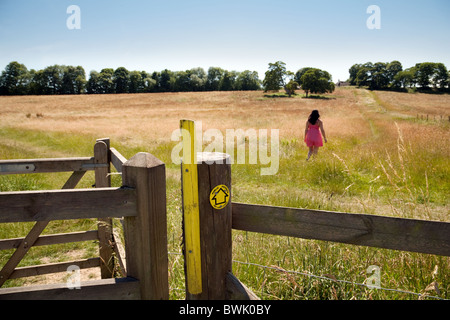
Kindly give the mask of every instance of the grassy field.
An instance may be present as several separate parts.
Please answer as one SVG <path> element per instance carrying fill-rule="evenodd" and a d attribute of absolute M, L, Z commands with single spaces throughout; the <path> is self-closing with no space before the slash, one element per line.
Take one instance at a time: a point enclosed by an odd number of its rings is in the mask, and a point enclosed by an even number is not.
<path fill-rule="evenodd" d="M 202 121 L 204 131 L 213 128 L 223 132 L 227 129 L 280 129 L 280 164 L 278 174 L 270 176 L 260 176 L 261 165 L 232 164 L 233 201 L 444 221 L 449 221 L 450 167 L 448 161 L 450 154 L 450 96 L 388 92 L 374 92 L 353 88 L 339 88 L 332 94 L 305 100 L 300 94 L 291 98 L 265 95 L 261 92 L 226 92 L 105 95 L 0 97 L 0 159 L 76 156 L 92 156 L 95 138 L 111 137 L 111 145 L 128 158 L 140 151 L 153 153 L 165 162 L 167 167 L 167 182 L 170 294 L 173 299 L 184 299 L 183 259 L 181 255 L 181 199 L 179 166 L 171 163 L 171 151 L 175 144 L 170 138 L 182 118 Z M 372 264 L 380 267 L 381 287 L 450 298 L 450 259 L 445 257 L 243 232 L 233 230 L 233 271 L 237 277 L 263 299 L 418 299 L 417 295 L 393 291 L 372 289 L 359 285 L 367 279 L 366 269 Z M 97 245 L 94 241 L 75 244 L 33 248 L 20 266 L 96 256 Z M 0 191 L 61 188 L 69 173 L 0 176 Z M 320 111 L 329 142 L 320 150 L 317 159 L 306 162 L 307 149 L 303 142 L 304 123 L 313 108 Z M 70 222 L 53 221 L 43 233 L 93 229 L 95 221 L 83 220 Z M 0 226 L 0 238 L 20 237 L 26 234 L 30 224 L 5 224 Z M 12 286 L 64 280 L 64 275 L 7 281 L 6 286 Z M 84 178 L 79 187 L 90 187 L 94 180 L 92 173 Z M 0 268 L 6 261 L 13 251 L 0 251 Z M 98 272 L 89 269 L 83 277 L 98 278 Z M 344 283 L 305 275 L 306 274 L 348 281 Z M 120 176 L 114 176 L 113 184 L 120 187 Z M 417 119 L 418 115 L 429 115 L 429 121 Z"/>

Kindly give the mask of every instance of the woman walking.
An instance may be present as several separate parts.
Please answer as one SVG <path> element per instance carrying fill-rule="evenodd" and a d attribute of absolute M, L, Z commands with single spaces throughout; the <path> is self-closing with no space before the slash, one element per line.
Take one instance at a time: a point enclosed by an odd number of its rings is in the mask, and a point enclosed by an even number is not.
<path fill-rule="evenodd" d="M 305 134 L 305 138 L 304 140 L 309 149 L 308 155 L 306 160 L 310 159 L 311 155 L 315 156 L 318 152 L 319 147 L 323 147 L 322 135 L 325 142 L 327 141 L 322 121 L 319 120 L 320 116 L 318 110 L 313 110 L 310 115 L 306 123 Z"/>

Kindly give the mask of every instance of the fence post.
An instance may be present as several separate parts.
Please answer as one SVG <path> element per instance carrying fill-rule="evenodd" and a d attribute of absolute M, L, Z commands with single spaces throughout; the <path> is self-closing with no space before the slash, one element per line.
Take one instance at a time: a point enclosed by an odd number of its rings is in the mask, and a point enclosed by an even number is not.
<path fill-rule="evenodd" d="M 167 235 L 166 198 L 165 164 L 151 154 L 140 152 L 123 164 L 122 169 L 123 186 L 136 188 L 137 204 L 137 216 L 124 218 L 124 230 L 126 254 L 127 276 L 135 278 L 139 280 L 141 292 L 141 299 L 169 299 L 168 268 Z"/>
<path fill-rule="evenodd" d="M 186 298 L 189 300 L 207 300 L 227 299 L 227 275 L 232 269 L 232 236 L 231 185 L 231 166 L 228 162 L 229 155 L 221 153 L 197 153 L 198 188 L 200 231 L 201 263 L 202 287 L 202 293 L 193 295 L 186 291 Z"/>
<path fill-rule="evenodd" d="M 104 219 L 98 219 L 99 254 L 101 262 L 100 263 L 101 275 L 102 279 L 114 277 L 113 241 L 112 218 L 106 218 Z M 111 187 L 110 170 L 110 138 L 105 138 L 103 139 L 98 139 L 94 147 L 94 152 L 95 164 L 108 164 L 103 167 L 95 167 L 95 188 Z"/>

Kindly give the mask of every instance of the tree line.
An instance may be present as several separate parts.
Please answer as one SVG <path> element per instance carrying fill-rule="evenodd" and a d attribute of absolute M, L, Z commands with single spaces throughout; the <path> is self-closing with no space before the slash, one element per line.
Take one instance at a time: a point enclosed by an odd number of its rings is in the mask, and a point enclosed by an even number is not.
<path fill-rule="evenodd" d="M 307 97 L 309 93 L 331 93 L 336 88 L 328 71 L 310 67 L 301 68 L 295 73 L 286 69 L 285 63 L 281 61 L 270 63 L 262 82 L 255 71 L 246 70 L 242 72 L 230 71 L 217 67 L 211 67 L 206 71 L 202 68 L 194 68 L 184 71 L 173 71 L 166 69 L 160 72 L 130 71 L 123 67 L 115 68 L 105 68 L 100 71 L 91 71 L 87 80 L 84 68 L 80 66 L 53 65 L 41 70 L 28 69 L 24 64 L 13 61 L 8 64 L 0 76 L 0 95 L 17 95 L 38 94 L 42 95 L 63 94 L 85 94 L 138 93 L 161 92 L 212 91 L 251 90 L 277 91 L 282 88 L 290 95 L 300 88 L 305 91 Z M 407 90 L 411 88 L 426 90 L 448 91 L 450 86 L 450 72 L 443 63 L 423 62 L 405 70 L 399 61 L 395 60 L 390 62 L 355 64 L 349 69 L 348 84 L 367 87 L 372 90 Z"/>
<path fill-rule="evenodd" d="M 269 69 L 265 74 L 265 78 L 263 82 L 264 90 L 265 92 L 270 91 L 277 91 L 282 88 L 283 88 L 289 96 L 296 93 L 294 91 L 300 88 L 305 91 L 307 98 L 309 93 L 331 93 L 335 90 L 335 85 L 332 81 L 332 77 L 327 71 L 316 68 L 309 67 L 301 68 L 294 74 L 293 72 L 286 69 L 286 64 L 280 60 L 274 63 L 269 63 Z"/>
<path fill-rule="evenodd" d="M 350 85 L 365 86 L 372 90 L 384 90 L 388 89 L 403 90 L 420 87 L 421 90 L 430 90 L 447 91 L 450 85 L 450 72 L 443 63 L 426 62 L 420 63 L 416 63 L 415 66 L 405 69 L 399 61 L 395 60 L 387 63 L 379 62 L 375 63 L 369 62 L 362 64 L 354 64 L 349 70 L 350 75 L 349 80 Z"/>
<path fill-rule="evenodd" d="M 184 71 L 172 71 L 166 69 L 160 72 L 149 73 L 145 71 L 130 71 L 123 67 L 118 67 L 117 69 L 105 68 L 99 72 L 91 71 L 87 80 L 84 68 L 80 66 L 53 65 L 37 71 L 33 69 L 29 70 L 24 64 L 13 61 L 7 65 L 0 77 L 0 95 L 12 95 L 41 94 L 45 95 L 58 94 L 94 94 L 168 92 L 202 91 L 261 90 L 261 82 L 256 71 L 246 70 L 242 72 L 230 71 L 217 67 L 210 67 L 207 72 L 202 68 L 195 68 Z"/>

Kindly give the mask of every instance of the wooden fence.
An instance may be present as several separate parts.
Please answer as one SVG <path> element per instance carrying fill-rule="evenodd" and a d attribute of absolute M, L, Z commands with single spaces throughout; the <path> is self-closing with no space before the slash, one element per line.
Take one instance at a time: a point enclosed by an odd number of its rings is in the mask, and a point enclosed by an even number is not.
<path fill-rule="evenodd" d="M 81 284 L 82 290 L 70 290 L 64 285 L 39 286 L 33 289 L 25 288 L 10 288 L 0 289 L 0 299 L 34 298 L 101 299 L 168 299 L 168 275 L 165 164 L 149 153 L 139 153 L 127 161 L 114 149 L 109 147 L 109 140 L 100 140 L 94 145 L 94 158 L 49 159 L 0 161 L 0 173 L 5 174 L 37 172 L 74 171 L 62 190 L 50 191 L 0 192 L 0 222 L 36 221 L 36 224 L 26 238 L 0 240 L 0 249 L 17 249 L 0 273 L 1 285 L 6 279 L 66 270 L 69 265 L 77 264 L 80 268 L 96 266 L 102 267 L 102 279 Z M 259 299 L 232 274 L 232 229 L 308 239 L 312 239 L 446 256 L 450 256 L 450 223 L 369 215 L 245 204 L 232 202 L 231 165 L 226 161 L 229 155 L 214 153 L 195 153 L 191 142 L 191 163 L 182 163 L 183 224 L 186 298 L 190 300 L 209 299 Z M 99 258 L 50 265 L 16 268 L 17 264 L 31 246 L 77 241 L 83 241 L 99 239 L 100 247 Z M 96 218 L 102 219 L 98 230 L 60 235 L 38 236 L 50 220 Z M 121 257 L 110 219 L 115 217 L 123 217 L 126 261 L 121 263 Z M 96 189 L 73 189 L 87 170 L 95 170 Z M 109 180 L 110 162 L 122 175 L 122 188 L 111 188 Z M 124 269 L 122 278 L 112 279 L 116 256 Z M 193 142 L 194 126 L 188 122 L 186 128 L 191 131 Z"/>
<path fill-rule="evenodd" d="M 388 217 L 369 214 L 358 214 L 260 205 L 237 203 L 232 202 L 223 209 L 214 209 L 209 202 L 211 191 L 218 185 L 227 185 L 231 193 L 231 169 L 229 164 L 211 164 L 210 154 L 198 154 L 198 188 L 200 227 L 199 233 L 200 241 L 202 291 L 198 294 L 192 294 L 189 290 L 189 270 L 186 274 L 187 299 L 258 299 L 255 295 L 233 276 L 231 268 L 232 250 L 231 237 L 232 229 L 276 235 L 336 242 L 357 245 L 446 256 L 450 256 L 450 223 L 444 222 Z M 183 255 L 193 254 L 185 250 Z M 214 155 L 215 160 L 219 157 Z"/>
<path fill-rule="evenodd" d="M 183 192 L 183 200 L 185 241 L 187 230 L 198 232 L 199 244 L 188 247 L 187 243 L 184 251 L 186 275 L 186 299 L 258 299 L 253 293 L 232 274 L 232 229 L 277 235 L 320 240 L 414 252 L 450 256 L 450 223 L 444 222 L 388 217 L 369 214 L 357 214 L 237 203 L 232 203 L 231 165 L 227 163 L 228 155 L 217 153 L 198 153 L 196 159 L 191 159 L 197 166 L 198 186 L 188 186 L 198 191 L 198 198 L 191 203 L 192 199 L 186 199 L 186 192 Z M 226 186 L 228 190 L 228 204 L 215 209 L 212 201 L 218 186 Z M 190 205 L 198 208 L 199 226 L 186 225 L 194 219 L 188 217 L 192 212 L 185 209 Z M 191 266 L 187 262 L 191 255 L 200 255 L 201 271 L 190 270 Z M 184 127 L 191 131 L 191 138 L 196 134 L 193 124 Z M 193 171 L 182 165 L 182 179 L 186 170 Z M 193 143 L 182 146 L 184 150 L 189 147 L 193 148 Z M 200 292 L 191 289 L 201 286 Z"/>
<path fill-rule="evenodd" d="M 109 139 L 98 139 L 94 147 L 94 157 L 56 159 L 4 160 L 0 161 L 0 174 L 46 173 L 71 171 L 73 172 L 61 190 L 9 192 L 0 192 L 0 223 L 21 222 L 36 222 L 28 235 L 22 238 L 0 240 L 0 250 L 16 249 L 13 254 L 0 271 L 0 286 L 9 279 L 67 271 L 68 267 L 73 266 L 80 268 L 100 267 L 102 279 L 80 283 L 82 290 L 72 289 L 65 284 L 60 284 L 0 289 L 0 299 L 168 299 L 168 273 L 165 180 L 165 164 L 148 153 L 138 153 L 128 161 L 116 150 L 110 147 Z M 99 240 L 99 257 L 81 260 L 17 268 L 18 264 L 31 247 L 89 240 Z M 40 235 L 51 220 L 98 218 L 98 230 L 48 235 Z M 83 176 L 89 170 L 95 170 L 95 189 L 74 189 Z M 112 218 L 123 218 L 125 245 L 125 249 L 121 250 L 120 241 L 114 234 Z M 123 186 L 119 188 L 112 188 L 110 178 L 111 163 L 122 175 Z M 118 264 L 122 278 L 115 278 Z"/>

